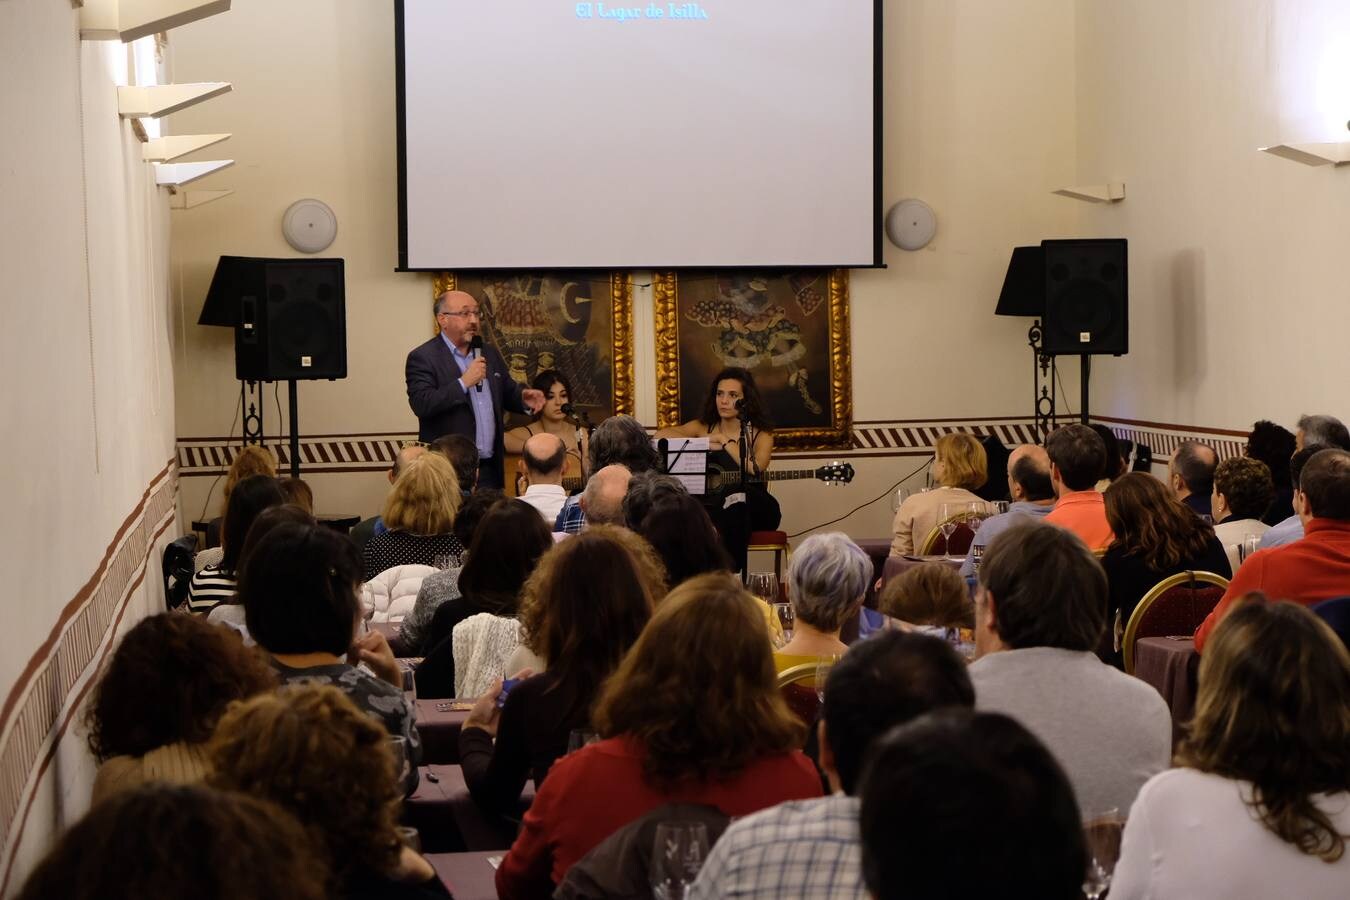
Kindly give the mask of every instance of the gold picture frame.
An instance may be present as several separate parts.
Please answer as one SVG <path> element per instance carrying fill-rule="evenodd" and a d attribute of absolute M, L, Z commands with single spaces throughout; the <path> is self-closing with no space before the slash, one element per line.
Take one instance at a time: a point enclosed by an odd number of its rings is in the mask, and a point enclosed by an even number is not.
<path fill-rule="evenodd" d="M 441 272 L 433 278 L 433 298 L 448 290 L 465 290 L 476 298 L 484 314 L 485 339 L 500 351 L 514 379 L 527 386 L 540 369 L 557 368 L 572 381 L 572 402 L 596 423 L 615 414 L 635 413 L 631 276 L 626 273 L 531 273 L 497 272 L 469 273 Z M 608 305 L 594 302 L 608 298 Z"/>
<path fill-rule="evenodd" d="M 653 273 L 655 311 L 658 427 L 670 427 L 697 418 L 711 380 L 722 367 L 739 364 L 751 370 L 775 425 L 775 446 L 788 449 L 844 448 L 851 445 L 852 409 L 848 271 L 840 269 L 824 271 L 806 270 L 777 273 Z"/>

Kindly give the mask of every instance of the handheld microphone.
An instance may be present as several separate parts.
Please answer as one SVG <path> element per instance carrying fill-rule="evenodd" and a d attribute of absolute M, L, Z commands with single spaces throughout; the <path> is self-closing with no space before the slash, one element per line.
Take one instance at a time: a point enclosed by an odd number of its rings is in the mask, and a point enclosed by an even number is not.
<path fill-rule="evenodd" d="M 571 418 L 575 418 L 575 409 L 571 403 L 565 403 L 560 408 L 560 410 L 565 417 Z"/>
<path fill-rule="evenodd" d="M 475 334 L 470 342 L 470 348 L 471 358 L 475 360 L 480 359 L 482 355 L 483 340 L 481 335 Z M 480 393 L 482 392 L 482 379 L 475 384 L 475 390 Z"/>

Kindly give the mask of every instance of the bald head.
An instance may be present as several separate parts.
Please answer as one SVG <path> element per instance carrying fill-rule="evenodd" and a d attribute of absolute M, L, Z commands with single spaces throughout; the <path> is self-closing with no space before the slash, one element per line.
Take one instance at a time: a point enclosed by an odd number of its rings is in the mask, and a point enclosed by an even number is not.
<path fill-rule="evenodd" d="M 622 504 L 628 488 L 631 476 L 630 470 L 622 465 L 615 464 L 604 467 L 591 476 L 579 501 L 589 524 L 605 524 L 624 525 L 624 518 Z"/>
<path fill-rule="evenodd" d="M 560 483 L 566 456 L 566 447 L 562 440 L 555 435 L 547 433 L 539 433 L 528 438 L 523 447 L 522 459 L 527 473 L 532 483 Z"/>
<path fill-rule="evenodd" d="M 1008 459 L 1008 479 L 1011 496 L 1015 501 L 1034 502 L 1053 501 L 1056 497 L 1050 474 L 1050 461 L 1047 451 L 1039 445 L 1023 444 L 1014 449 Z"/>
<path fill-rule="evenodd" d="M 400 449 L 396 456 L 388 476 L 391 485 L 412 461 L 426 452 L 426 447 L 419 445 L 409 445 Z"/>

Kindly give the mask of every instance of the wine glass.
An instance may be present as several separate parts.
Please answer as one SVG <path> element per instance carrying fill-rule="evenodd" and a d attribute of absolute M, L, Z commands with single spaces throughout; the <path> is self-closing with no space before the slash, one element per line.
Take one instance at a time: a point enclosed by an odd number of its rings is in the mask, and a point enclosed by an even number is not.
<path fill-rule="evenodd" d="M 984 501 L 971 501 L 968 505 L 967 523 L 973 532 L 978 530 L 988 515 L 988 508 Z"/>
<path fill-rule="evenodd" d="M 656 828 L 655 840 L 649 870 L 649 878 L 653 897 L 657 900 L 683 900 L 706 859 L 709 844 L 705 825 L 701 822 L 660 822 Z"/>
<path fill-rule="evenodd" d="M 825 699 L 826 684 L 830 671 L 841 657 L 837 654 L 817 656 L 816 661 L 816 669 L 814 683 L 818 701 L 823 704 Z"/>
<path fill-rule="evenodd" d="M 951 503 L 942 503 L 940 507 L 939 529 L 944 539 L 944 560 L 951 560 L 950 551 L 950 537 L 954 533 L 957 524 L 952 518 L 957 512 L 956 505 Z"/>
<path fill-rule="evenodd" d="M 763 599 L 765 603 L 772 605 L 779 602 L 779 587 L 777 575 L 771 572 L 767 573 L 756 572 L 749 575 L 747 581 L 747 588 L 754 595 Z"/>
<path fill-rule="evenodd" d="M 794 624 L 794 611 L 790 603 L 773 603 L 773 609 L 782 629 L 781 643 L 778 644 L 778 650 L 792 639 Z"/>
<path fill-rule="evenodd" d="M 1112 808 L 1084 822 L 1084 835 L 1088 858 L 1082 889 L 1088 900 L 1099 900 L 1109 887 L 1119 855 L 1124 822 L 1120 818 L 1118 809 Z"/>

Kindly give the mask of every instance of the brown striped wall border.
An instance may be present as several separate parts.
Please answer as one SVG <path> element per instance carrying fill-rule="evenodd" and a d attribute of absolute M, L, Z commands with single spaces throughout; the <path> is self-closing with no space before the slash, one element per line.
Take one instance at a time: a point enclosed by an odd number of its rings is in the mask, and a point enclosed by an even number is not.
<path fill-rule="evenodd" d="M 851 447 L 831 450 L 781 451 L 774 455 L 778 460 L 906 457 L 929 454 L 941 435 L 961 431 L 982 435 L 992 434 L 1009 447 L 1035 441 L 1034 421 L 1028 417 L 984 417 L 943 419 L 859 421 L 853 424 Z M 415 433 L 367 433 L 312 435 L 300 440 L 300 465 L 304 473 L 346 473 L 387 471 L 403 442 L 415 440 Z M 1183 439 L 1198 439 L 1214 447 L 1221 458 L 1242 454 L 1246 432 L 1195 426 L 1176 425 L 1094 416 L 1094 421 L 1108 425 L 1119 436 L 1151 447 L 1156 461 L 1165 463 Z M 216 477 L 224 474 L 242 444 L 236 439 L 213 437 L 181 437 L 176 445 L 180 477 Z M 289 466 L 289 446 L 270 440 L 267 445 L 276 453 L 283 467 Z M 1061 422 L 1075 421 L 1065 416 Z"/>
<path fill-rule="evenodd" d="M 172 461 L 149 483 L 135 509 L 125 518 L 92 576 L 63 610 L 45 642 L 36 651 L 10 691 L 0 712 L 0 843 L 5 855 L 4 877 L 0 882 L 0 895 L 7 895 L 15 856 L 37 788 L 94 679 L 83 677 L 94 663 L 100 665 L 112 645 L 109 639 L 124 615 L 131 597 L 146 577 L 150 559 L 161 535 L 176 522 L 178 479 Z"/>

